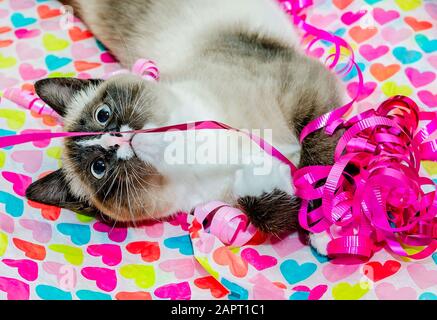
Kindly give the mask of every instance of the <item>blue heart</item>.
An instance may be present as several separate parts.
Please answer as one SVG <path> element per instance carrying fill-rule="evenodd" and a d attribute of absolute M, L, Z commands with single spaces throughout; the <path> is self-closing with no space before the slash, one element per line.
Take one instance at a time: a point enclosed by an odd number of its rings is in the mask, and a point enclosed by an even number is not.
<path fill-rule="evenodd" d="M 422 50 L 427 53 L 432 53 L 437 50 L 437 39 L 431 40 L 428 39 L 425 35 L 419 34 L 414 38 Z"/>
<path fill-rule="evenodd" d="M 186 235 L 182 236 L 169 238 L 164 241 L 164 245 L 169 248 L 172 249 L 179 249 L 179 252 L 184 255 L 188 255 L 189 256 L 194 254 L 192 244 L 189 235 Z"/>
<path fill-rule="evenodd" d="M 45 58 L 45 62 L 49 70 L 52 71 L 60 68 L 72 62 L 72 59 L 68 58 L 60 57 L 58 57 L 54 55 L 49 55 Z"/>
<path fill-rule="evenodd" d="M 35 289 L 36 293 L 41 299 L 46 300 L 72 300 L 72 296 L 71 293 L 67 292 L 64 291 L 52 286 L 44 285 L 38 285 Z"/>
<path fill-rule="evenodd" d="M 289 300 L 309 300 L 310 292 L 295 292 L 290 296 Z"/>
<path fill-rule="evenodd" d="M 98 292 L 96 292 L 88 290 L 80 290 L 76 292 L 77 297 L 81 300 L 112 300 L 112 298 L 110 295 Z"/>
<path fill-rule="evenodd" d="M 228 294 L 228 299 L 231 300 L 247 300 L 249 296 L 248 292 L 249 291 L 244 288 L 224 278 L 223 278 L 221 282 L 223 286 L 225 286 L 230 292 L 229 296 Z"/>
<path fill-rule="evenodd" d="M 420 60 L 421 59 L 423 55 L 418 51 L 412 50 L 408 50 L 404 47 L 398 47 L 393 50 L 393 54 L 396 58 L 398 60 L 403 64 L 408 64 L 416 62 Z"/>
<path fill-rule="evenodd" d="M 337 30 L 333 33 L 333 34 L 337 36 L 341 37 L 346 33 L 347 29 L 345 28 L 341 28 Z M 331 46 L 332 44 L 332 42 L 323 40 L 321 42 L 327 46 Z"/>
<path fill-rule="evenodd" d="M 344 81 L 349 81 L 356 77 L 357 77 L 358 73 L 357 69 L 354 66 L 349 73 L 345 76 L 343 78 Z M 340 63 L 335 69 L 336 71 L 340 71 L 346 67 L 346 63 Z M 363 73 L 366 69 L 366 67 L 364 63 L 357 63 L 358 66 Z"/>
<path fill-rule="evenodd" d="M 419 300 L 437 300 L 437 295 L 431 292 L 426 292 L 422 294 L 419 298 Z"/>
<path fill-rule="evenodd" d="M 432 256 L 432 257 L 434 261 L 436 265 L 437 263 L 437 253 L 434 253 Z"/>
<path fill-rule="evenodd" d="M 101 41 L 97 40 L 96 39 L 96 43 L 98 47 L 101 51 L 105 51 L 107 50 L 105 46 L 103 45 Z"/>
<path fill-rule="evenodd" d="M 23 14 L 19 13 L 14 13 L 11 17 L 11 21 L 14 27 L 18 28 L 20 27 L 24 27 L 32 24 L 36 22 L 37 20 L 37 19 L 30 17 L 25 17 Z"/>
<path fill-rule="evenodd" d="M 12 135 L 14 135 L 17 133 L 14 131 L 7 130 L 1 129 L 0 129 L 0 137 Z M 9 150 L 13 148 L 12 146 L 3 148 L 5 150 Z"/>
<path fill-rule="evenodd" d="M 315 258 L 316 258 L 318 262 L 322 264 L 325 263 L 329 262 L 331 259 L 326 256 L 320 255 L 312 246 L 311 248 L 311 252 Z"/>
<path fill-rule="evenodd" d="M 290 285 L 295 284 L 304 280 L 310 277 L 317 269 L 317 265 L 313 263 L 305 263 L 300 265 L 294 260 L 286 260 L 281 264 L 280 269 L 282 274 L 286 280 Z"/>
<path fill-rule="evenodd" d="M 376 4 L 377 3 L 383 0 L 365 0 L 366 3 L 370 5 Z"/>
<path fill-rule="evenodd" d="M 0 203 L 6 204 L 5 205 L 5 209 L 6 213 L 7 213 L 13 217 L 18 217 L 22 216 L 24 210 L 24 206 L 23 201 L 19 198 L 18 198 L 11 194 L 1 191 L 0 192 Z"/>
<path fill-rule="evenodd" d="M 57 229 L 63 234 L 70 237 L 71 241 L 75 244 L 80 246 L 86 244 L 90 241 L 91 237 L 91 233 L 90 228 L 88 225 L 84 225 L 65 223 L 61 223 L 57 225 Z"/>

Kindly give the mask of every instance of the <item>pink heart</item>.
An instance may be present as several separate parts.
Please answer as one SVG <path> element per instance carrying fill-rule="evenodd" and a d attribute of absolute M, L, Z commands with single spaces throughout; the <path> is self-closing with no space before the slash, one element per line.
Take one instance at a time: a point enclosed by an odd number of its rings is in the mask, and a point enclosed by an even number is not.
<path fill-rule="evenodd" d="M 116 63 L 117 61 L 115 57 L 111 54 L 109 52 L 104 52 L 106 53 L 102 53 L 100 56 L 101 61 L 105 63 Z"/>
<path fill-rule="evenodd" d="M 20 225 L 24 228 L 29 230 L 32 231 L 32 235 L 33 239 L 39 242 L 43 243 L 47 243 L 51 240 L 52 236 L 52 229 L 50 224 L 48 223 L 35 220 L 27 219 L 21 219 L 20 221 Z"/>
<path fill-rule="evenodd" d="M 98 48 L 94 46 L 86 46 L 82 43 L 77 42 L 73 44 L 72 49 L 72 54 L 74 59 L 81 60 L 89 58 L 95 55 L 99 52 Z"/>
<path fill-rule="evenodd" d="M 182 283 L 165 285 L 158 288 L 154 291 L 155 296 L 156 296 L 163 299 L 178 300 L 190 300 L 191 298 L 191 291 L 190 286 L 188 282 L 184 282 Z"/>
<path fill-rule="evenodd" d="M 78 77 L 76 78 L 83 79 L 87 80 L 93 78 L 91 77 L 93 76 L 88 73 L 82 72 L 83 73 L 80 73 L 76 76 Z"/>
<path fill-rule="evenodd" d="M 254 267 L 259 271 L 261 271 L 272 267 L 276 265 L 277 263 L 277 259 L 271 256 L 265 255 L 260 255 L 257 250 L 250 248 L 246 248 L 248 249 L 244 249 L 241 253 L 241 257 Z"/>
<path fill-rule="evenodd" d="M 127 229 L 125 228 L 119 228 L 110 226 L 106 224 L 100 222 L 96 222 L 93 226 L 95 230 L 100 232 L 107 233 L 109 239 L 115 242 L 122 242 L 126 239 L 127 235 Z"/>
<path fill-rule="evenodd" d="M 31 0 L 13 0 L 15 1 L 10 1 L 10 7 L 14 10 L 22 10 L 31 8 L 34 6 L 34 2 Z"/>
<path fill-rule="evenodd" d="M 311 56 L 315 58 L 320 58 L 324 55 L 325 51 L 323 48 L 317 48 L 315 49 L 310 51 L 309 54 Z"/>
<path fill-rule="evenodd" d="M 437 285 L 437 270 L 427 270 L 425 266 L 420 264 L 411 264 L 407 266 L 407 270 L 409 274 L 413 280 L 418 286 L 420 288 L 424 290 L 436 285 Z"/>
<path fill-rule="evenodd" d="M 398 29 L 396 29 L 392 27 L 387 27 L 383 29 L 381 34 L 382 34 L 383 39 L 389 42 L 390 44 L 395 45 L 404 40 L 409 38 L 413 33 L 410 29 L 406 28 Z"/>
<path fill-rule="evenodd" d="M 338 16 L 334 13 L 326 15 L 316 14 L 311 15 L 310 20 L 310 22 L 320 28 L 325 28 L 329 26 L 332 23 L 337 20 Z"/>
<path fill-rule="evenodd" d="M 373 82 L 366 82 L 368 83 L 364 83 L 364 87 L 361 92 L 357 100 L 358 102 L 363 100 L 370 96 L 375 90 L 377 87 L 377 83 Z M 350 83 L 347 87 L 348 93 L 351 98 L 354 98 L 358 89 L 360 83 L 356 82 L 352 82 L 354 83 Z"/>
<path fill-rule="evenodd" d="M 40 169 L 42 164 L 43 154 L 41 151 L 16 151 L 11 154 L 11 158 L 17 162 L 23 164 L 23 167 L 26 172 L 31 173 L 35 173 Z"/>
<path fill-rule="evenodd" d="M 0 277 L 0 290 L 7 293 L 7 299 L 10 300 L 29 300 L 29 285 L 19 280 L 5 277 Z"/>
<path fill-rule="evenodd" d="M 36 80 L 44 77 L 47 73 L 48 72 L 44 69 L 39 69 L 35 68 L 30 64 L 26 63 L 22 63 L 19 68 L 19 72 L 23 80 L 27 81 L 30 80 Z"/>
<path fill-rule="evenodd" d="M 38 275 L 38 264 L 35 262 L 31 260 L 26 260 L 28 259 L 23 260 L 3 259 L 2 262 L 10 267 L 17 268 L 17 270 L 20 276 L 24 279 L 28 281 L 33 281 L 37 279 Z"/>
<path fill-rule="evenodd" d="M 292 235 L 282 239 L 272 238 L 271 242 L 274 250 L 278 255 L 281 259 L 299 250 L 305 246 L 299 239 L 296 235 Z"/>
<path fill-rule="evenodd" d="M 8 215 L 4 214 L 0 212 L 0 230 L 2 230 L 5 232 L 9 233 L 13 233 L 14 231 L 14 219 Z"/>
<path fill-rule="evenodd" d="M 437 4 L 433 3 L 429 3 L 425 5 L 425 11 L 435 20 L 437 20 Z"/>
<path fill-rule="evenodd" d="M 22 39 L 27 39 L 36 37 L 40 35 L 41 31 L 38 29 L 31 29 L 31 30 L 24 28 L 20 29 L 18 29 L 14 32 L 17 38 Z"/>
<path fill-rule="evenodd" d="M 373 15 L 375 20 L 381 25 L 383 25 L 391 21 L 399 18 L 400 16 L 399 12 L 398 12 L 394 10 L 387 10 L 387 11 L 381 8 L 375 8 L 373 11 Z"/>
<path fill-rule="evenodd" d="M 379 46 L 375 48 L 370 45 L 366 44 L 366 45 L 361 46 L 359 50 L 360 53 L 366 60 L 371 61 L 383 56 L 389 52 L 389 47 L 384 45 L 380 46 Z"/>
<path fill-rule="evenodd" d="M 175 275 L 177 279 L 181 280 L 186 279 L 188 279 L 194 276 L 195 272 L 195 265 L 193 259 L 187 258 L 185 259 L 180 259 L 168 260 L 163 262 L 159 264 L 160 269 L 161 269 L 166 272 L 174 272 Z"/>
<path fill-rule="evenodd" d="M 188 215 L 185 213 L 179 213 L 170 220 L 169 223 L 174 226 L 181 226 L 182 230 L 184 231 L 188 231 L 190 226 L 187 219 L 188 219 Z"/>
<path fill-rule="evenodd" d="M 40 24 L 43 30 L 46 31 L 56 31 L 61 30 L 61 23 L 60 21 L 55 19 L 56 20 L 44 20 L 40 21 Z"/>
<path fill-rule="evenodd" d="M 32 182 L 32 179 L 28 176 L 23 175 L 12 172 L 8 172 L 4 171 L 6 172 L 2 172 L 2 175 L 5 179 L 13 184 L 13 189 L 16 194 L 20 196 L 25 196 L 25 192 L 28 187 Z"/>
<path fill-rule="evenodd" d="M 341 19 L 344 24 L 349 25 L 350 25 L 361 19 L 363 16 L 367 14 L 367 10 L 361 10 L 357 12 L 347 12 L 342 15 Z"/>
<path fill-rule="evenodd" d="M 87 251 L 90 255 L 97 257 L 101 256 L 102 258 L 103 263 L 104 263 L 109 266 L 115 266 L 119 264 L 122 260 L 122 253 L 120 248 L 118 245 L 106 244 L 103 244 L 99 245 L 92 245 L 88 246 Z"/>
<path fill-rule="evenodd" d="M 0 9 L 0 18 L 5 18 L 9 16 L 9 11 L 5 9 Z"/>
<path fill-rule="evenodd" d="M 40 148 L 45 148 L 50 144 L 51 140 L 50 139 L 46 139 L 48 140 L 35 141 L 32 143 L 35 147 Z M 49 133 L 52 131 L 48 130 L 29 129 L 28 130 L 24 130 L 20 133 L 24 134 L 43 133 Z"/>
<path fill-rule="evenodd" d="M 324 276 L 328 281 L 333 282 L 337 282 L 348 277 L 356 272 L 361 267 L 358 265 L 342 265 L 338 264 L 328 263 L 323 267 L 322 272 Z"/>
<path fill-rule="evenodd" d="M 86 267 L 81 270 L 82 275 L 89 280 L 95 281 L 98 288 L 104 291 L 109 292 L 113 291 L 117 285 L 117 278 L 115 270 L 105 268 L 91 267 Z"/>
<path fill-rule="evenodd" d="M 18 57 L 22 60 L 30 60 L 37 59 L 43 56 L 44 52 L 38 48 L 34 48 L 24 42 L 18 42 L 16 46 L 16 50 Z"/>
<path fill-rule="evenodd" d="M 161 222 L 155 222 L 153 223 L 147 224 L 144 228 L 145 232 L 148 237 L 155 238 L 159 238 L 163 236 L 164 230 L 164 224 Z"/>
<path fill-rule="evenodd" d="M 408 78 L 413 85 L 416 88 L 424 86 L 430 83 L 435 80 L 436 76 L 434 72 L 421 72 L 418 70 L 414 68 L 406 68 L 405 72 Z"/>
<path fill-rule="evenodd" d="M 268 279 L 262 274 L 257 274 L 256 276 L 249 280 L 254 286 L 252 290 L 253 292 L 253 300 L 284 300 L 285 293 L 283 289 L 277 286 Z"/>
<path fill-rule="evenodd" d="M 437 55 L 435 56 L 430 56 L 428 59 L 428 60 L 433 67 L 433 68 L 437 69 Z"/>
<path fill-rule="evenodd" d="M 421 101 L 426 105 L 431 108 L 437 107 L 437 95 L 425 90 L 418 92 L 418 95 Z"/>
<path fill-rule="evenodd" d="M 326 292 L 328 288 L 328 286 L 324 285 L 319 285 L 311 290 L 309 287 L 303 286 L 298 286 L 292 289 L 295 291 L 302 292 L 308 292 L 310 293 L 308 299 L 309 300 L 320 300 Z"/>
<path fill-rule="evenodd" d="M 44 271 L 48 274 L 55 275 L 57 279 L 58 284 L 61 288 L 64 287 L 66 291 L 72 290 L 76 287 L 77 281 L 77 276 L 75 268 L 70 265 L 64 265 L 59 263 L 53 262 L 44 262 L 42 267 Z M 68 276 L 68 283 L 66 283 L 66 276 Z"/>
<path fill-rule="evenodd" d="M 217 239 L 216 237 L 208 233 L 203 232 L 201 233 L 200 234 L 199 239 L 195 239 L 195 241 L 194 245 L 201 253 L 208 254 L 214 249 L 215 240 Z"/>
<path fill-rule="evenodd" d="M 407 287 L 396 289 L 394 285 L 389 283 L 381 283 L 376 286 L 375 291 L 378 298 L 378 299 L 383 300 L 416 300 L 417 298 L 417 293 L 413 288 Z"/>
<path fill-rule="evenodd" d="M 14 78 L 8 77 L 2 74 L 0 74 L 0 90 L 3 90 L 7 88 L 15 86 L 19 81 L 18 80 Z"/>

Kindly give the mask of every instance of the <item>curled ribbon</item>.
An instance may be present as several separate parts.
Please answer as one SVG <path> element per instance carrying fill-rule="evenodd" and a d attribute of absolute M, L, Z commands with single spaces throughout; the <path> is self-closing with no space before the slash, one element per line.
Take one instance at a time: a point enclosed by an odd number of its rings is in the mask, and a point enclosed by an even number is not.
<path fill-rule="evenodd" d="M 145 59 L 139 59 L 133 65 L 131 70 L 125 69 L 118 70 L 114 72 L 108 74 L 104 76 L 105 80 L 110 78 L 119 74 L 134 74 L 139 76 L 148 81 L 154 82 L 159 81 L 160 77 L 159 69 L 154 61 Z"/>

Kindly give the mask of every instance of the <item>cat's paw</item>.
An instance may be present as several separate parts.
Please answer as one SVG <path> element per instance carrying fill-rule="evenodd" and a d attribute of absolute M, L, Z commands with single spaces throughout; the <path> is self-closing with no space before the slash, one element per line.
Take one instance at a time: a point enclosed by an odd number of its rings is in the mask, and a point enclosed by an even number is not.
<path fill-rule="evenodd" d="M 292 180 L 290 167 L 275 160 L 270 167 L 265 166 L 263 170 L 257 170 L 258 168 L 252 165 L 245 165 L 242 169 L 236 170 L 233 188 L 234 195 L 238 198 L 250 196 L 251 197 L 259 197 L 266 193 L 269 193 L 275 190 L 283 191 L 290 195 L 294 195 L 295 191 Z"/>
<path fill-rule="evenodd" d="M 316 250 L 318 254 L 322 255 L 323 256 L 328 256 L 327 247 L 330 241 L 332 240 L 330 236 L 325 232 L 317 234 L 310 234 L 309 238 L 309 242 L 310 246 Z"/>

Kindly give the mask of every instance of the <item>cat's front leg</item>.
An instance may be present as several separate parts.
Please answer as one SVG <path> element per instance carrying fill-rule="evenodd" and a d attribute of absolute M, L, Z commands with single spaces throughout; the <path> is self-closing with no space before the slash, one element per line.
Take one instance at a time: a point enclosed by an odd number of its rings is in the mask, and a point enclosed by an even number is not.
<path fill-rule="evenodd" d="M 237 203 L 249 218 L 252 224 L 265 233 L 279 235 L 282 233 L 296 230 L 298 226 L 297 216 L 300 205 L 300 201 L 294 194 L 294 187 L 292 181 L 290 168 L 277 160 L 273 159 L 270 166 L 266 166 L 264 172 L 257 172 L 257 168 L 252 165 L 246 165 L 236 172 L 234 184 L 234 194 L 237 198 Z"/>

